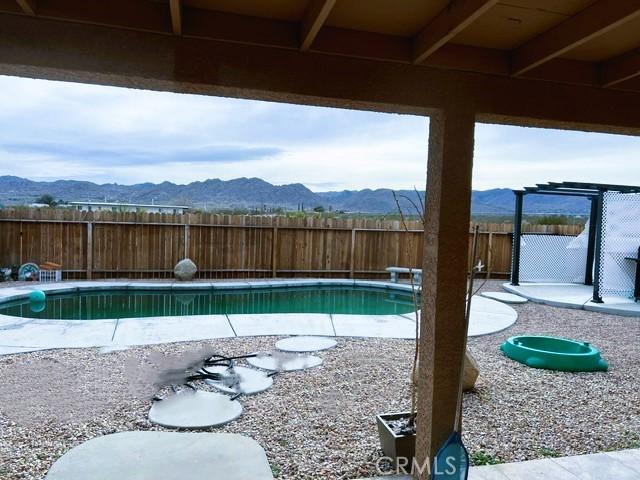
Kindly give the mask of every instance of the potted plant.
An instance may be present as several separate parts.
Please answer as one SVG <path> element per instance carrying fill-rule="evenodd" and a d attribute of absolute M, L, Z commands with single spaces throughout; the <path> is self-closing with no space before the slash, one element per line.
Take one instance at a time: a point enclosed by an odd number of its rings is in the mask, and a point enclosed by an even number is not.
<path fill-rule="evenodd" d="M 416 407 L 417 391 L 419 344 L 420 305 L 418 296 L 419 286 L 415 285 L 413 273 L 410 266 L 409 275 L 412 289 L 416 328 L 410 387 L 411 403 L 411 411 L 386 413 L 375 416 L 382 450 L 385 456 L 393 460 L 396 466 L 399 458 L 408 459 L 410 463 L 415 455 L 416 423 Z M 417 202 L 405 196 L 393 194 L 400 217 L 403 228 L 407 233 L 409 230 L 404 213 L 400 205 L 399 198 L 404 198 L 416 211 L 422 225 L 424 226 L 424 205 L 421 197 L 416 190 Z M 474 359 L 465 351 L 464 384 L 473 385 L 478 374 L 478 370 Z M 469 315 L 471 298 L 474 292 L 473 288 L 474 274 L 482 269 L 482 263 L 478 261 L 478 265 L 472 268 L 468 285 L 466 315 Z M 474 261 L 476 257 L 478 226 L 474 230 L 472 253 Z M 406 244 L 408 249 L 412 249 L 414 237 L 410 235 Z"/>

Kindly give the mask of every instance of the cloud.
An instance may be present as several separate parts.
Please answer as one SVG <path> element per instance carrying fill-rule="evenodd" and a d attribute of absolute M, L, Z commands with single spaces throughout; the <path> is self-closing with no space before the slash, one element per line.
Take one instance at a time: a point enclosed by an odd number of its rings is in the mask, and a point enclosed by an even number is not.
<path fill-rule="evenodd" d="M 211 178 L 259 177 L 276 184 L 303 183 L 316 191 L 371 188 L 421 188 L 425 185 L 428 138 L 428 119 L 422 117 L 148 91 L 0 76 L 0 174 L 11 174 L 36 179 L 73 179 L 130 184 L 134 183 L 170 181 L 184 183 Z M 640 140 L 634 137 L 479 124 L 476 129 L 473 188 L 520 187 L 541 182 L 564 180 L 640 184 Z"/>
<path fill-rule="evenodd" d="M 628 184 L 635 185 L 640 184 L 640 138 L 628 136 L 572 131 L 479 124 L 476 128 L 476 140 L 474 166 L 474 185 L 478 188 L 488 188 L 503 187 L 520 188 L 550 181 L 579 181 L 597 183 Z"/>
<path fill-rule="evenodd" d="M 148 145 L 146 149 L 139 146 L 129 147 L 118 145 L 86 145 L 82 143 L 25 142 L 21 143 L 3 142 L 0 146 L 0 150 L 9 155 L 30 155 L 64 159 L 66 161 L 82 161 L 88 164 L 117 166 L 135 164 L 143 166 L 151 164 L 155 165 L 169 163 L 177 164 L 184 163 L 199 163 L 222 162 L 227 163 L 253 160 L 263 158 L 268 158 L 281 154 L 283 150 L 276 147 L 256 147 L 240 145 L 201 145 L 192 147 L 187 145 L 176 145 L 168 150 Z"/>

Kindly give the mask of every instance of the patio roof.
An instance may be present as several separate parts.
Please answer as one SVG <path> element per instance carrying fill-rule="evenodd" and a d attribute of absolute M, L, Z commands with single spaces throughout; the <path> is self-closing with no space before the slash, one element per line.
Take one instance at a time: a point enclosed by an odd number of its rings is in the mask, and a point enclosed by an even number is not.
<path fill-rule="evenodd" d="M 588 0 L 455 0 L 404 0 L 400 2 L 388 0 L 353 1 L 345 0 L 242 0 L 113 0 L 109 1 L 63 0 L 0 0 L 0 13 L 33 16 L 41 19 L 98 25 L 153 33 L 351 57 L 496 75 L 640 91 L 640 38 L 635 34 L 640 28 L 640 4 L 634 1 Z"/>

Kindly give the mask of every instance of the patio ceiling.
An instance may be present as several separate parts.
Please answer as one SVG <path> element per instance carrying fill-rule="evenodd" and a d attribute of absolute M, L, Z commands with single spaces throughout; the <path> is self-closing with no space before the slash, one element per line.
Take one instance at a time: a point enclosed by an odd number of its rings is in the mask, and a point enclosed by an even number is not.
<path fill-rule="evenodd" d="M 512 77 L 533 78 L 556 82 L 640 91 L 640 2 L 633 0 L 402 0 L 242 0 L 0 0 L 0 13 L 19 15 L 181 36 L 377 60 Z"/>

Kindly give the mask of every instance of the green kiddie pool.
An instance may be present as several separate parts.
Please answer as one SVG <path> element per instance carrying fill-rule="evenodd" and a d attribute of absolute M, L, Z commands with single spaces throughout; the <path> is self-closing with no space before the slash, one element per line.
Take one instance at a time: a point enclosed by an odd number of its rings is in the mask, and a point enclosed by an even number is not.
<path fill-rule="evenodd" d="M 587 343 L 563 338 L 546 336 L 513 336 L 503 343 L 500 348 L 506 356 L 530 367 L 575 372 L 607 371 L 609 365 L 601 356 L 599 350 Z"/>

